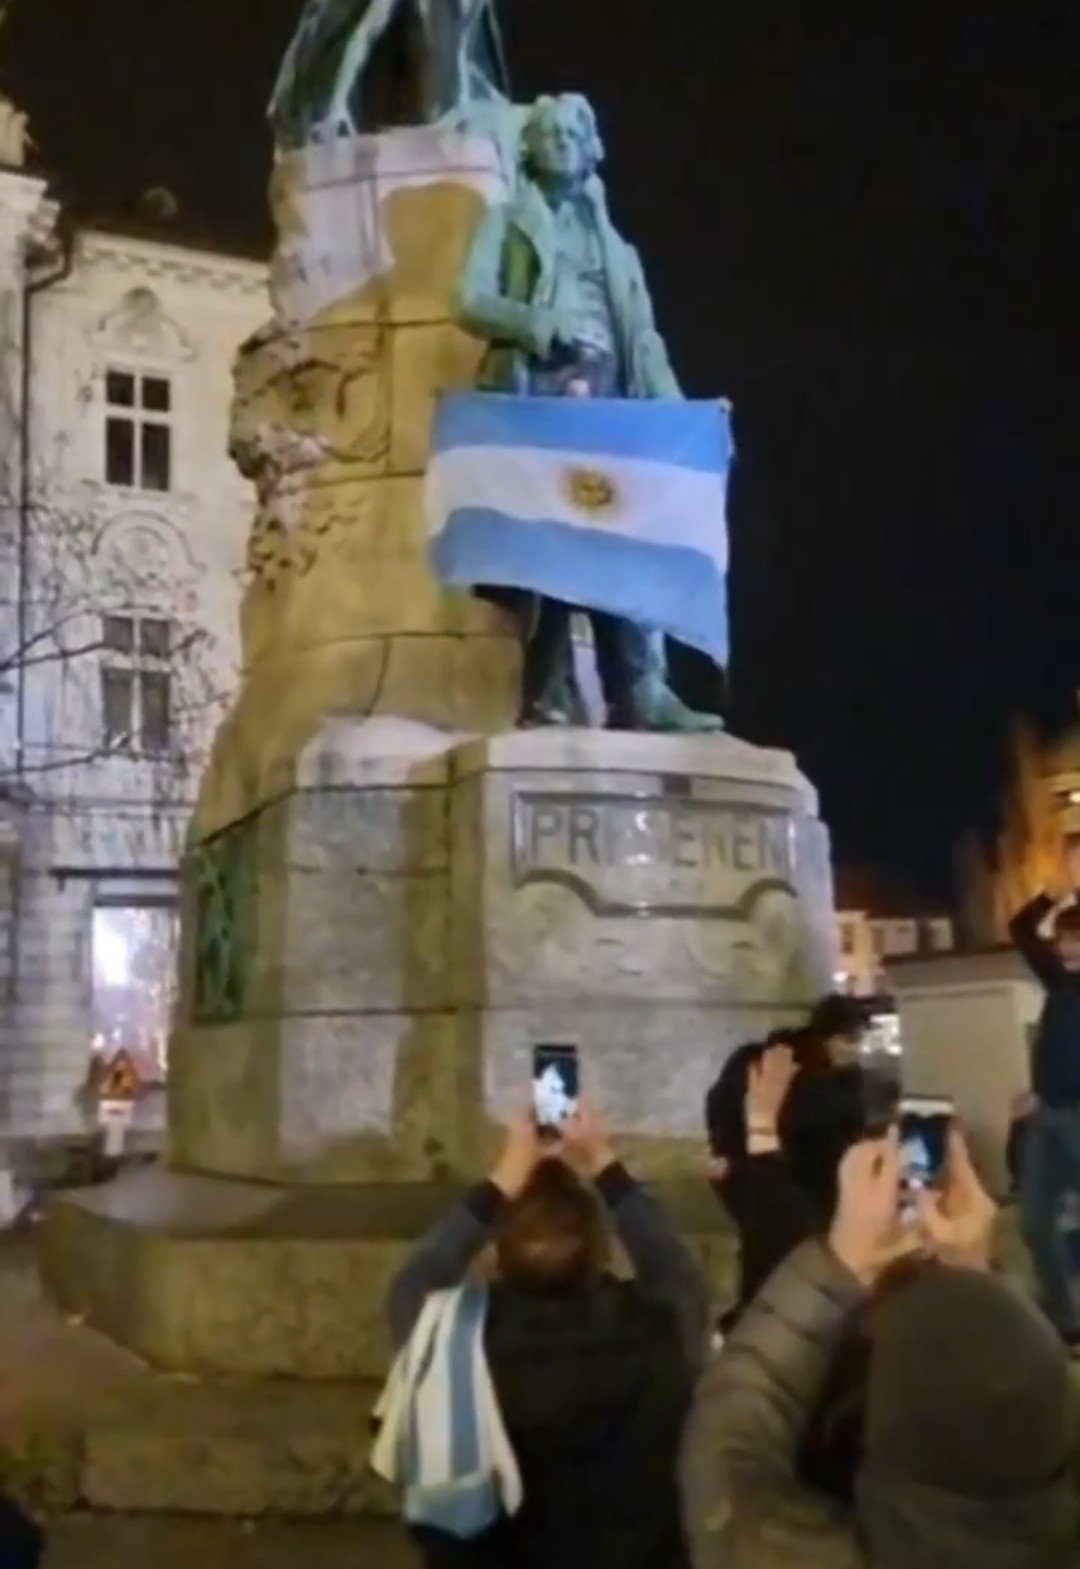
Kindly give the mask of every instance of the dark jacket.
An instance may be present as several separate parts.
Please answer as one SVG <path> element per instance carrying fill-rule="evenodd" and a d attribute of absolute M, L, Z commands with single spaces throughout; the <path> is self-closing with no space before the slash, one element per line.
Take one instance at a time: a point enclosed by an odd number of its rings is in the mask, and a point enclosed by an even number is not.
<path fill-rule="evenodd" d="M 738 1293 L 734 1311 L 727 1323 L 729 1327 L 784 1258 L 800 1243 L 815 1232 L 817 1219 L 810 1198 L 797 1186 L 784 1153 L 778 1151 L 744 1156 L 732 1162 L 731 1169 L 724 1178 L 714 1184 L 714 1190 L 733 1221 L 739 1238 Z"/>
<path fill-rule="evenodd" d="M 866 1569 L 872 1565 L 859 1515 L 803 1484 L 799 1474 L 799 1441 L 836 1357 L 867 1294 L 821 1242 L 809 1242 L 795 1252 L 773 1276 L 700 1382 L 684 1440 L 681 1467 L 684 1518 L 694 1569 Z M 917 1569 L 962 1565 L 971 1569 L 1065 1569 L 1060 1556 L 1042 1557 L 1038 1545 L 1038 1500 L 1031 1524 L 1032 1548 L 1000 1529 L 993 1504 L 977 1504 L 928 1490 L 891 1476 L 886 1505 L 892 1525 L 889 1557 Z"/>
<path fill-rule="evenodd" d="M 705 1104 L 705 1125 L 711 1155 L 733 1162 L 745 1156 L 747 1145 L 745 1103 L 750 1069 L 760 1058 L 765 1048 L 762 1042 L 745 1043 L 735 1049 L 726 1060 L 719 1074 L 707 1093 Z"/>
<path fill-rule="evenodd" d="M 1011 1195 L 1019 1195 L 1022 1188 L 1026 1145 L 1031 1124 L 1030 1114 L 1011 1118 L 1006 1141 L 1005 1160 Z"/>
<path fill-rule="evenodd" d="M 1043 895 L 1029 903 L 1014 918 L 1010 926 L 1010 938 L 1044 988 L 1046 996 L 1034 1043 L 1032 1063 L 1032 1087 L 1039 1101 L 1053 1108 L 1080 1107 L 1080 974 L 1065 969 L 1054 946 L 1040 935 L 1039 927 L 1053 908 L 1054 902 L 1049 896 Z"/>
<path fill-rule="evenodd" d="M 827 1053 L 822 1043 L 806 1028 L 774 1031 L 765 1041 L 745 1043 L 733 1050 L 724 1063 L 719 1074 L 707 1093 L 705 1104 L 705 1122 L 710 1151 L 715 1156 L 734 1161 L 746 1155 L 747 1139 L 745 1104 L 750 1070 L 766 1050 L 775 1045 L 790 1045 L 800 1071 L 821 1072 L 829 1067 Z"/>
<path fill-rule="evenodd" d="M 0 1569 L 35 1569 L 43 1561 L 45 1550 L 45 1539 L 43 1530 L 22 1507 L 9 1499 L 0 1497 Z"/>
<path fill-rule="evenodd" d="M 675 1466 L 679 1440 L 709 1335 L 709 1300 L 704 1278 L 657 1204 L 619 1165 L 605 1171 L 598 1185 L 620 1240 L 636 1270 L 633 1281 L 604 1277 L 591 1292 L 545 1296 L 492 1285 L 486 1331 L 486 1350 L 497 1399 L 522 1478 L 525 1499 L 519 1512 L 477 1540 L 463 1543 L 434 1532 L 416 1533 L 429 1569 L 653 1569 L 685 1569 L 687 1559 L 679 1516 Z M 396 1346 L 407 1340 L 428 1292 L 458 1284 L 488 1239 L 503 1201 L 496 1188 L 484 1183 L 421 1242 L 390 1290 L 390 1320 Z"/>
<path fill-rule="evenodd" d="M 780 1115 L 778 1133 L 782 1149 L 769 1153 L 747 1154 L 745 1137 L 729 1149 L 713 1149 L 729 1158 L 729 1172 L 713 1187 L 732 1219 L 739 1237 L 739 1277 L 736 1313 L 750 1300 L 776 1267 L 802 1241 L 829 1228 L 836 1199 L 837 1174 L 845 1151 L 865 1135 L 868 1119 L 868 1075 L 861 1066 L 823 1067 L 811 1061 L 796 1075 Z M 722 1076 L 712 1092 L 730 1099 L 731 1089 Z M 750 1048 L 740 1049 L 747 1054 L 747 1066 L 742 1069 L 741 1105 L 744 1100 Z"/>

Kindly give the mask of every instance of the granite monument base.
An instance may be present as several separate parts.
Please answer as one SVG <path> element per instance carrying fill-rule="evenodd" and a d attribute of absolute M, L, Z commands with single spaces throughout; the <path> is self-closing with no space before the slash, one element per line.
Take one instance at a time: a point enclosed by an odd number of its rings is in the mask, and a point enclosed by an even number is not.
<path fill-rule="evenodd" d="M 189 1372 L 324 1379 L 374 1377 L 385 1367 L 384 1288 L 409 1243 L 490 1159 L 505 1116 L 526 1097 L 534 1041 L 576 1041 L 585 1082 L 636 1172 L 668 1190 L 683 1226 L 720 1270 L 729 1250 L 702 1175 L 702 1097 L 731 1048 L 800 1013 L 830 983 L 834 937 L 827 843 L 811 790 L 790 758 L 731 739 L 543 730 L 472 739 L 390 720 L 329 720 L 298 763 L 295 788 L 193 847 L 186 866 L 180 1021 L 170 1057 L 169 1166 L 56 1200 L 45 1223 L 45 1270 L 61 1302 L 160 1367 Z"/>

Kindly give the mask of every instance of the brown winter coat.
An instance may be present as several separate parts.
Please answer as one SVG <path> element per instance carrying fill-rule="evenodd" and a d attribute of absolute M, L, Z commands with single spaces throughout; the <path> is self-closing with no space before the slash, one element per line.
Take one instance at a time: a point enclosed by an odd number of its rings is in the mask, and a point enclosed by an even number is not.
<path fill-rule="evenodd" d="M 799 1441 L 842 1336 L 866 1294 L 821 1245 L 815 1242 L 800 1247 L 777 1271 L 750 1306 L 733 1335 L 702 1377 L 684 1441 L 681 1469 L 684 1520 L 696 1569 L 867 1569 L 849 1519 L 840 1508 L 801 1484 L 796 1473 Z"/>
<path fill-rule="evenodd" d="M 683 1443 L 681 1478 L 684 1519 L 694 1569 L 885 1569 L 871 1562 L 856 1515 L 802 1483 L 798 1468 L 800 1441 L 820 1397 L 838 1349 L 866 1294 L 821 1242 L 811 1241 L 798 1248 L 769 1280 L 701 1379 Z M 880 1519 L 874 1536 L 893 1564 L 919 1569 L 970 1564 L 971 1569 L 1052 1569 L 1080 1563 L 1080 1550 L 1041 1546 L 1047 1516 L 1076 1515 L 1072 1481 L 1063 1480 L 1044 1500 L 1038 1497 L 1017 1528 L 1016 1512 L 999 1519 L 995 1506 L 933 1493 L 897 1477 L 888 1487 L 885 1534 Z"/>

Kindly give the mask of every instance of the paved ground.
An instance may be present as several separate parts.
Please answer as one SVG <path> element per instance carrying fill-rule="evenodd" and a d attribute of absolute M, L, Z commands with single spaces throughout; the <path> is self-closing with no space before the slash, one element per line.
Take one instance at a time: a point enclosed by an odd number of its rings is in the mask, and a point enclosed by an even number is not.
<path fill-rule="evenodd" d="M 395 1527 L 372 1523 L 262 1524 L 250 1527 L 230 1522 L 153 1517 L 129 1518 L 115 1516 L 85 1515 L 68 1518 L 51 1524 L 46 1569 L 142 1569 L 149 1564 L 155 1569 L 295 1569 L 303 1564 L 313 1569 L 416 1569 L 416 1560 Z"/>

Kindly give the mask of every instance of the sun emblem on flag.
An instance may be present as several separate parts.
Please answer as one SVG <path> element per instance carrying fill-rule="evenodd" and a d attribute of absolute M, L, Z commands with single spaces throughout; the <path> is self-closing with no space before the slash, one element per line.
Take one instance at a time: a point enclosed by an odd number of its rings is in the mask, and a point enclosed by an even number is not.
<path fill-rule="evenodd" d="M 565 477 L 566 492 L 571 503 L 575 508 L 590 515 L 595 516 L 612 511 L 618 506 L 619 498 L 617 489 L 612 479 L 601 471 L 584 467 L 573 467 L 568 470 Z"/>

